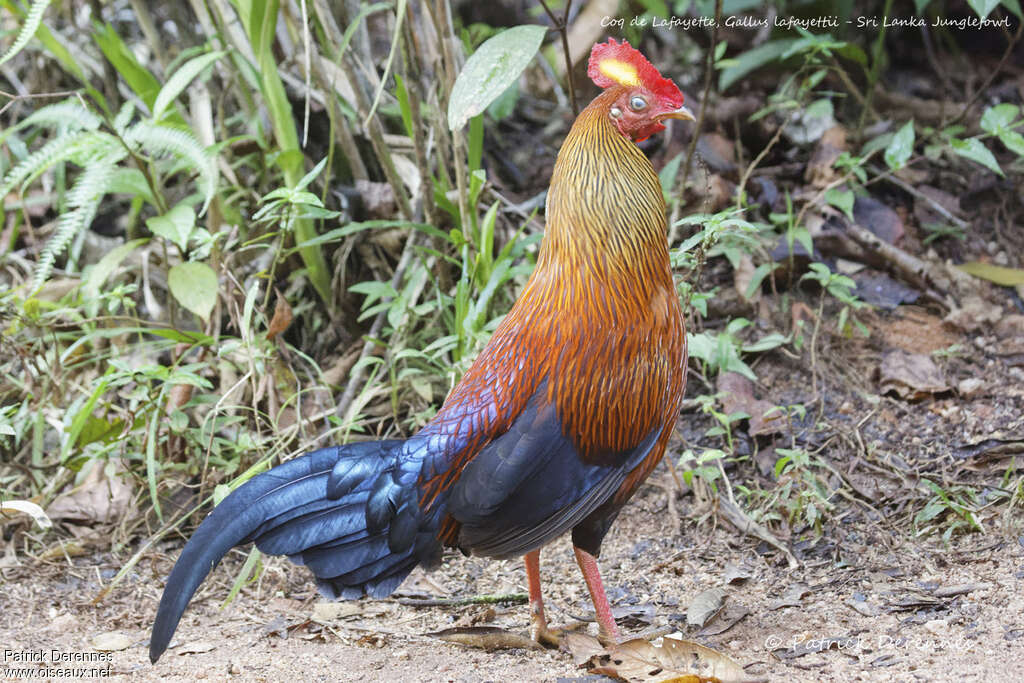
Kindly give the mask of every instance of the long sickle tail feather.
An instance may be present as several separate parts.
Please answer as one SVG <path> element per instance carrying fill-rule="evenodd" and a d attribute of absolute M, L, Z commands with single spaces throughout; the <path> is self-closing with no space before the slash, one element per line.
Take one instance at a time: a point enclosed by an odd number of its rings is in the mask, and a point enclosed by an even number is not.
<path fill-rule="evenodd" d="M 433 564 L 441 551 L 435 534 L 439 510 L 426 519 L 419 509 L 409 460 L 416 461 L 404 453 L 405 441 L 364 442 L 323 449 L 301 456 L 257 476 L 234 491 L 204 520 L 184 548 L 167 581 L 153 627 L 149 657 L 154 664 L 167 647 L 185 609 L 200 584 L 231 548 L 252 541 L 264 553 L 283 555 L 312 569 L 321 592 L 330 597 L 356 598 L 366 594 L 379 598 L 391 594 L 417 564 Z"/>

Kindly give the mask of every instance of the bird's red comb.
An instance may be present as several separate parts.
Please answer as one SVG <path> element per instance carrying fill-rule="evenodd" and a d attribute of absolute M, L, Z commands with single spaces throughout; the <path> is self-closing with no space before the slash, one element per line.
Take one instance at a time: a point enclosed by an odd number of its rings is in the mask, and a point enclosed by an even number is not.
<path fill-rule="evenodd" d="M 684 96 L 672 80 L 664 77 L 660 73 L 643 55 L 624 40 L 621 44 L 611 37 L 607 43 L 596 43 L 592 49 L 588 65 L 588 75 L 596 85 L 604 89 L 618 84 L 629 87 L 641 86 L 657 96 L 666 99 L 674 108 L 682 107 Z"/>

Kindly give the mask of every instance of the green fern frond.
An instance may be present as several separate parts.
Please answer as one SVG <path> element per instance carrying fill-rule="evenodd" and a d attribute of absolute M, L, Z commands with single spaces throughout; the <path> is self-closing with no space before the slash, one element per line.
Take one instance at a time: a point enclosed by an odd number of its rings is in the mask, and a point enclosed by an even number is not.
<path fill-rule="evenodd" d="M 50 3 L 50 0 L 36 0 L 32 4 L 26 16 L 24 24 L 15 41 L 7 51 L 0 59 L 0 65 L 4 64 L 22 49 L 23 49 L 34 35 L 40 24 L 44 13 Z"/>
<path fill-rule="evenodd" d="M 33 291 L 41 287 L 51 273 L 57 256 L 62 253 L 77 234 L 88 228 L 96 214 L 103 197 L 109 190 L 117 169 L 117 158 L 99 155 L 80 174 L 67 196 L 69 210 L 58 219 L 56 230 L 41 252 L 33 278 Z"/>
<path fill-rule="evenodd" d="M 71 98 L 39 109 L 21 121 L 0 133 L 0 145 L 4 142 L 8 136 L 20 130 L 30 126 L 72 132 L 79 130 L 97 130 L 101 124 L 101 118 L 91 112 L 76 98 Z"/>
<path fill-rule="evenodd" d="M 76 131 L 59 136 L 28 156 L 8 172 L 0 186 L 0 201 L 17 185 L 30 182 L 51 167 L 61 162 L 83 156 L 93 156 L 96 150 L 109 146 L 112 139 L 107 135 L 90 131 Z"/>
<path fill-rule="evenodd" d="M 207 151 L 190 132 L 173 127 L 155 124 L 150 121 L 142 121 L 127 131 L 126 140 L 139 145 L 147 154 L 170 154 L 184 161 L 199 174 L 198 185 L 204 196 L 204 203 L 200 214 L 205 212 L 217 189 L 218 175 L 215 156 Z"/>
<path fill-rule="evenodd" d="M 129 100 L 124 103 L 113 122 L 113 127 L 116 132 L 123 137 L 126 133 L 126 129 L 134 115 L 136 108 L 133 101 Z"/>

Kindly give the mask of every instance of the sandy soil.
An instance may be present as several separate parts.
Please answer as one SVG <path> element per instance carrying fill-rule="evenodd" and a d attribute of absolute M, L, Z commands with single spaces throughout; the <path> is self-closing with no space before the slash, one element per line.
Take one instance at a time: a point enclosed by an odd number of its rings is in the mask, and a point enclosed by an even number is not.
<path fill-rule="evenodd" d="M 663 465 L 623 514 L 604 547 L 602 565 L 613 604 L 634 615 L 619 621 L 628 634 L 665 624 L 736 659 L 754 677 L 793 681 L 906 680 L 1011 681 L 1024 669 L 1024 540 L 972 534 L 946 548 L 936 544 L 911 545 L 874 525 L 849 525 L 839 543 L 820 542 L 804 549 L 801 568 L 789 569 L 780 553 L 739 537 L 735 530 L 673 519 L 667 513 L 671 478 Z M 322 624 L 311 620 L 317 601 L 302 570 L 274 558 L 259 582 L 246 588 L 232 605 L 218 610 L 243 556 L 231 556 L 207 582 L 185 616 L 170 650 L 155 666 L 147 660 L 148 629 L 170 561 L 166 555 L 143 561 L 126 581 L 96 606 L 90 602 L 120 563 L 104 555 L 4 570 L 0 643 L 8 660 L 15 652 L 44 651 L 47 662 L 24 665 L 39 668 L 108 667 L 111 678 L 139 680 L 365 680 L 398 681 L 583 680 L 587 675 L 566 652 L 517 650 L 485 651 L 441 641 L 427 634 L 449 627 L 481 623 L 525 633 L 528 619 L 525 605 L 416 608 L 394 600 L 350 602 L 337 617 Z M 458 597 L 525 591 L 525 575 L 519 563 L 450 556 L 437 573 L 413 575 L 400 593 Z M 588 614 L 589 601 L 565 540 L 542 554 L 542 573 L 552 622 L 565 623 Z M 699 633 L 686 627 L 686 606 L 703 590 L 722 584 L 738 573 L 750 575 L 727 586 L 726 608 Z M 110 661 L 90 664 L 54 662 L 53 653 L 95 653 L 95 638 L 112 631 L 127 637 L 126 648 L 106 655 Z M 744 616 L 722 633 L 714 633 L 745 612 Z"/>

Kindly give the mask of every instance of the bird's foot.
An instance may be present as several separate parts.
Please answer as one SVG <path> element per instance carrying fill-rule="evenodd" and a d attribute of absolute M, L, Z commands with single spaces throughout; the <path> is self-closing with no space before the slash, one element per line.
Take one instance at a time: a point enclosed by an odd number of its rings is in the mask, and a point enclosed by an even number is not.
<path fill-rule="evenodd" d="M 553 648 L 559 648 L 562 644 L 567 633 L 580 631 L 585 629 L 587 625 L 585 622 L 576 622 L 554 627 L 550 627 L 545 623 L 538 626 L 535 622 L 531 627 L 530 634 L 532 639 L 546 647 Z"/>
<path fill-rule="evenodd" d="M 548 627 L 546 623 L 542 624 L 533 623 L 530 632 L 531 638 L 545 647 L 552 648 L 559 648 L 566 629 L 554 628 Z"/>

